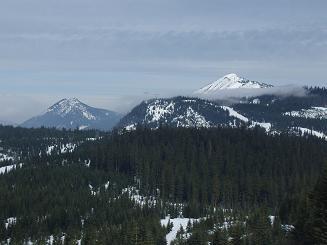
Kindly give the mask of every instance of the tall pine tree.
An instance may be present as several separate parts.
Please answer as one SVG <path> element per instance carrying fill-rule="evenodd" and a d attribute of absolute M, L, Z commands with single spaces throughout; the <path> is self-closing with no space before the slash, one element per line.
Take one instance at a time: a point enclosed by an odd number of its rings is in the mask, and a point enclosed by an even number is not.
<path fill-rule="evenodd" d="M 327 165 L 325 165 L 322 176 L 321 177 L 317 184 L 311 197 L 313 214 L 312 236 L 314 240 L 315 244 L 327 244 Z"/>

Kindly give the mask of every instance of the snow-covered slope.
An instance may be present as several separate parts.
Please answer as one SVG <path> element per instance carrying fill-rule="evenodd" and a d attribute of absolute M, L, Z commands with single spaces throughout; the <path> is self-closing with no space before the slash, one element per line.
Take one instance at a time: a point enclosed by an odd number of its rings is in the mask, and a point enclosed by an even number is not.
<path fill-rule="evenodd" d="M 195 91 L 195 95 L 196 94 L 202 95 L 209 94 L 216 92 L 220 90 L 231 89 L 239 89 L 244 88 L 251 89 L 270 88 L 274 86 L 272 85 L 255 81 L 251 81 L 240 77 L 237 75 L 233 73 L 231 73 L 204 87 L 199 90 Z"/>
<path fill-rule="evenodd" d="M 94 108 L 87 105 L 81 102 L 76 98 L 72 98 L 70 99 L 64 99 L 49 107 L 45 113 L 41 115 L 32 118 L 24 122 L 21 126 L 26 127 L 51 127 L 73 129 L 93 129 L 110 130 L 118 122 L 121 117 L 118 113 L 102 109 Z"/>

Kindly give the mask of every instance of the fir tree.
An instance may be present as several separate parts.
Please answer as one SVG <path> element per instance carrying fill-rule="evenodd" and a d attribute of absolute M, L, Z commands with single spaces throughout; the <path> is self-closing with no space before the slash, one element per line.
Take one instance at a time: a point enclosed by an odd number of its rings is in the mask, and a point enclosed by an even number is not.
<path fill-rule="evenodd" d="M 312 195 L 311 196 L 312 207 L 313 213 L 312 236 L 316 244 L 327 244 L 327 165 L 325 165 L 322 175 L 316 186 Z"/>

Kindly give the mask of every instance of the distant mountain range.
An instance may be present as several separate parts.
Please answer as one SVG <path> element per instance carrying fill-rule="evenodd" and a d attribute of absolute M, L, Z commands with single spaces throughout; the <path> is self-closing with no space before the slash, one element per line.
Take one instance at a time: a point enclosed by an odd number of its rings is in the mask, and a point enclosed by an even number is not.
<path fill-rule="evenodd" d="M 31 128 L 42 127 L 54 127 L 59 129 L 63 128 L 70 129 L 75 129 L 77 128 L 81 130 L 86 129 L 91 129 L 110 130 L 120 121 L 121 115 L 115 112 L 103 109 L 94 108 L 83 103 L 76 98 L 69 99 L 64 99 L 49 107 L 47 111 L 43 114 L 32 118 L 24 122 L 19 126 Z"/>
<path fill-rule="evenodd" d="M 268 94 L 273 85 L 252 81 L 239 77 L 235 74 L 229 74 L 195 92 L 192 97 L 182 97 L 150 99 L 143 102 L 135 107 L 125 116 L 115 112 L 91 107 L 81 102 L 77 99 L 64 99 L 53 105 L 44 114 L 31 118 L 19 126 L 26 127 L 51 127 L 73 129 L 96 129 L 108 131 L 115 128 L 121 131 L 127 131 L 134 130 L 138 125 L 156 129 L 163 125 L 174 127 L 235 127 L 244 126 L 250 128 L 258 126 L 269 133 L 277 133 L 286 132 L 299 135 L 310 134 L 327 139 L 327 90 L 323 88 L 301 88 L 303 92 L 302 96 L 289 94 L 288 95 Z M 214 95 L 210 100 L 205 95 L 227 90 L 244 91 L 255 91 L 262 90 L 262 95 L 242 96 L 228 100 L 222 99 L 218 101 Z"/>

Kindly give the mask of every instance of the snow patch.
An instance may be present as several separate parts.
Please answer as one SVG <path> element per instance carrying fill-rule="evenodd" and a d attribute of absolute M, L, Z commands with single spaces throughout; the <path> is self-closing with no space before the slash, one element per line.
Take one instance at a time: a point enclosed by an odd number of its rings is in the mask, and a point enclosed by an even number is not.
<path fill-rule="evenodd" d="M 15 217 L 11 217 L 7 219 L 5 223 L 5 227 L 7 230 L 10 226 L 14 226 L 16 224 L 17 218 Z"/>
<path fill-rule="evenodd" d="M 52 145 L 53 146 L 48 146 L 46 151 L 47 155 L 51 155 L 56 146 Z"/>
<path fill-rule="evenodd" d="M 258 126 L 265 129 L 267 131 L 265 132 L 270 132 L 270 131 L 272 127 L 271 123 L 259 122 L 255 122 L 254 120 L 251 124 L 250 128 L 257 126 Z"/>
<path fill-rule="evenodd" d="M 285 224 L 287 225 L 281 225 L 281 227 L 284 231 L 288 232 L 288 233 L 293 231 L 295 228 L 293 225 L 289 225 Z"/>
<path fill-rule="evenodd" d="M 193 225 L 193 223 L 197 222 L 201 219 L 184 218 L 180 218 L 170 219 L 170 217 L 168 215 L 166 218 L 161 220 L 161 225 L 165 227 L 167 227 L 169 223 L 170 224 L 173 226 L 172 229 L 166 236 L 167 243 L 168 245 L 172 243 L 172 241 L 176 239 L 177 234 L 182 226 L 185 231 L 189 222 Z"/>
<path fill-rule="evenodd" d="M 19 163 L 21 164 L 16 164 L 3 167 L 0 167 L 0 174 L 4 174 L 17 169 L 17 168 L 21 168 L 23 165 L 23 163 Z"/>
<path fill-rule="evenodd" d="M 327 119 L 327 108 L 325 107 L 312 107 L 309 109 L 303 109 L 299 111 L 296 111 L 286 112 L 282 114 L 286 116 L 297 117 L 307 118 L 316 119 Z"/>
<path fill-rule="evenodd" d="M 11 161 L 9 160 L 13 161 L 14 159 L 14 158 L 6 154 L 0 153 L 0 162 L 7 161 Z"/>
<path fill-rule="evenodd" d="M 52 234 L 47 241 L 47 243 L 48 245 L 52 245 L 54 242 L 54 237 Z"/>
<path fill-rule="evenodd" d="M 59 149 L 61 154 L 66 153 L 71 153 L 76 149 L 77 145 L 73 143 L 67 143 L 65 144 L 61 144 Z M 58 150 L 58 145 L 50 145 L 52 146 L 48 146 L 46 152 L 47 155 L 51 155 L 57 148 Z"/>
<path fill-rule="evenodd" d="M 127 126 L 124 127 L 124 130 L 128 131 L 132 131 L 136 130 L 136 128 L 137 124 L 133 123 L 134 124 L 131 124 Z"/>
<path fill-rule="evenodd" d="M 83 111 L 82 113 L 83 117 L 84 117 L 89 120 L 96 120 L 96 117 L 89 112 L 87 111 Z"/>
<path fill-rule="evenodd" d="M 199 128 L 203 127 L 208 128 L 211 126 L 210 122 L 209 122 L 201 115 L 198 112 L 194 111 L 192 107 L 188 107 L 186 111 L 186 115 L 181 115 L 177 117 L 173 118 L 172 122 L 173 122 L 177 123 L 177 127 L 195 127 Z"/>
<path fill-rule="evenodd" d="M 106 190 L 109 188 L 110 182 L 108 181 L 104 186 Z"/>
<path fill-rule="evenodd" d="M 229 115 L 233 117 L 237 118 L 244 122 L 248 122 L 249 120 L 249 119 L 239 113 L 232 108 L 227 106 L 221 106 L 222 109 L 229 112 Z"/>
<path fill-rule="evenodd" d="M 99 194 L 100 193 L 100 189 L 99 187 L 96 191 L 95 188 L 90 184 L 89 183 L 89 187 L 91 194 L 91 195 L 95 196 Z"/>
<path fill-rule="evenodd" d="M 141 207 L 143 207 L 147 205 L 148 207 L 157 205 L 157 201 L 155 197 L 151 196 L 143 196 L 141 195 L 139 190 L 135 187 L 133 187 L 129 186 L 129 187 L 123 189 L 121 193 L 123 194 L 121 195 L 125 195 L 127 194 L 130 200 L 134 202 Z"/>
<path fill-rule="evenodd" d="M 156 122 L 161 121 L 159 120 L 167 115 L 171 115 L 174 111 L 174 109 L 175 105 L 174 102 L 163 101 L 159 100 L 156 100 L 150 104 L 147 108 L 145 119 L 149 122 Z"/>
<path fill-rule="evenodd" d="M 83 130 L 89 127 L 90 126 L 85 125 L 81 125 L 80 127 L 79 125 L 79 130 Z"/>
<path fill-rule="evenodd" d="M 228 111 L 230 116 L 237 118 L 246 123 L 250 122 L 250 126 L 248 127 L 252 128 L 256 126 L 258 126 L 263 128 L 268 132 L 270 131 L 272 127 L 271 123 L 261 122 L 251 121 L 246 117 L 242 115 L 236 111 L 232 108 L 227 106 L 222 106 L 220 107 L 226 111 Z"/>
<path fill-rule="evenodd" d="M 327 140 L 327 136 L 324 133 L 310 129 L 301 127 L 292 127 L 291 130 L 296 133 L 298 133 L 295 131 L 300 131 L 300 136 L 303 136 L 307 134 L 310 135 Z"/>
<path fill-rule="evenodd" d="M 261 103 L 260 99 L 256 98 L 257 99 L 253 99 L 252 104 L 260 104 Z"/>

